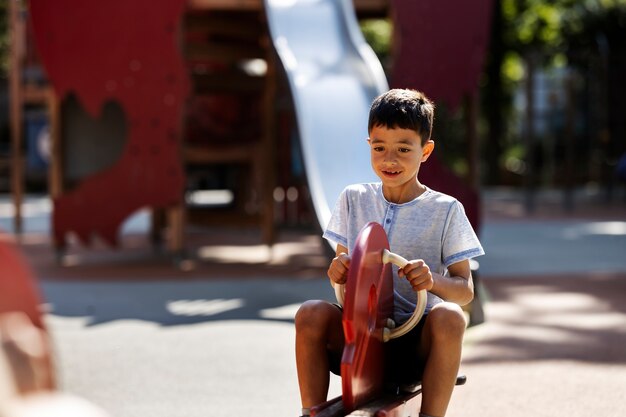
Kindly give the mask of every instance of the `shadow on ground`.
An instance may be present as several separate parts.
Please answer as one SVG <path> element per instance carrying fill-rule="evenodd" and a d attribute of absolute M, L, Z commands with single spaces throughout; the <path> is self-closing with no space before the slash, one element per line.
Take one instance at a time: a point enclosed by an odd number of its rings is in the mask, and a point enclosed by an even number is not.
<path fill-rule="evenodd" d="M 185 261 L 180 262 L 180 257 L 164 248 L 153 246 L 145 234 L 134 234 L 124 235 L 118 248 L 111 248 L 96 241 L 87 247 L 77 244 L 71 244 L 64 254 L 56 253 L 48 236 L 40 234 L 25 234 L 20 240 L 21 248 L 38 278 L 42 281 L 91 281 L 188 280 L 236 279 L 257 278 L 291 278 L 304 279 L 325 277 L 330 257 L 328 249 L 318 233 L 308 230 L 282 231 L 272 248 L 264 245 L 258 232 L 247 230 L 236 232 L 220 229 L 212 229 L 203 233 L 187 233 Z"/>
<path fill-rule="evenodd" d="M 471 354 L 465 358 L 465 364 L 554 360 L 569 360 L 594 363 L 626 364 L 626 304 L 622 301 L 626 290 L 626 274 L 597 274 L 582 276 L 546 276 L 518 279 L 483 279 L 491 300 L 487 305 L 487 323 L 475 329 L 479 343 L 472 347 Z"/>
<path fill-rule="evenodd" d="M 291 322 L 299 305 L 306 300 L 312 298 L 323 298 L 328 299 L 335 296 L 326 280 L 297 280 L 257 279 L 239 280 L 189 281 L 93 282 L 42 282 L 40 286 L 50 313 L 57 316 L 87 318 L 87 324 L 92 326 L 117 320 L 138 320 L 149 321 L 168 326 L 199 323 L 210 321 L 239 320 L 274 320 Z"/>

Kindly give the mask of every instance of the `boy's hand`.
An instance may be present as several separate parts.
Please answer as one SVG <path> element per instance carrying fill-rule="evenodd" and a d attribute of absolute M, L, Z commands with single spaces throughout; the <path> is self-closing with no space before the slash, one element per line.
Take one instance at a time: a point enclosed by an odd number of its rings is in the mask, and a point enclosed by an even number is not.
<path fill-rule="evenodd" d="M 343 284 L 346 282 L 351 258 L 347 253 L 339 253 L 331 262 L 327 274 L 331 281 L 338 284 Z"/>
<path fill-rule="evenodd" d="M 434 284 L 432 274 L 427 264 L 423 260 L 419 259 L 410 261 L 404 268 L 400 269 L 398 273 L 399 277 L 406 277 L 415 291 L 425 290 L 430 291 Z"/>

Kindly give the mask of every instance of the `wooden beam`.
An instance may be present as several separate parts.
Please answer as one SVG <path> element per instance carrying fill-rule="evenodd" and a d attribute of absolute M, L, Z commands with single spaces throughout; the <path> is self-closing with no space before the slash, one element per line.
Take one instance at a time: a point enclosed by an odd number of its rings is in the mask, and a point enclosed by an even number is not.
<path fill-rule="evenodd" d="M 188 0 L 188 7 L 193 10 L 262 10 L 263 6 L 263 0 Z"/>
<path fill-rule="evenodd" d="M 193 61 L 202 61 L 213 62 L 232 63 L 247 59 L 265 58 L 265 53 L 262 47 L 253 45 L 234 45 L 226 43 L 220 44 L 212 43 L 210 44 L 193 44 L 187 45 L 185 53 L 186 59 Z"/>
<path fill-rule="evenodd" d="M 188 7 L 192 10 L 262 10 L 264 6 L 263 0 L 188 0 Z M 354 6 L 358 14 L 362 13 L 379 15 L 386 14 L 390 1 L 388 0 L 353 0 Z"/>
<path fill-rule="evenodd" d="M 48 90 L 48 112 L 50 139 L 51 143 L 50 149 L 48 189 L 49 194 L 52 199 L 59 197 L 63 192 L 63 156 L 61 138 L 61 114 L 60 103 L 52 89 Z"/>
<path fill-rule="evenodd" d="M 215 35 L 226 36 L 238 39 L 242 39 L 253 40 L 257 39 L 260 33 L 266 30 L 266 24 L 259 17 L 258 13 L 252 14 L 234 13 L 203 13 L 201 14 L 186 14 L 184 21 L 184 26 L 185 32 L 193 34 L 203 34 L 207 36 Z"/>
<path fill-rule="evenodd" d="M 22 1 L 8 1 L 9 11 L 10 57 L 9 80 L 10 104 L 11 150 L 11 186 L 14 209 L 14 233 L 19 235 L 22 231 L 22 206 L 24 189 L 23 185 L 24 179 L 24 164 L 22 152 L 23 118 L 23 97 L 21 93 L 22 78 L 21 73 L 21 65 L 24 54 L 25 38 L 24 40 L 25 26 L 21 17 Z"/>
<path fill-rule="evenodd" d="M 186 164 L 210 164 L 248 162 L 258 158 L 258 152 L 256 144 L 246 144 L 248 145 L 234 146 L 185 146 L 183 150 L 183 159 Z"/>
<path fill-rule="evenodd" d="M 199 94 L 229 92 L 241 93 L 248 92 L 261 92 L 264 85 L 265 77 L 255 77 L 244 74 L 240 74 L 229 72 L 228 73 L 202 74 L 195 74 L 192 76 L 194 88 L 194 93 Z"/>

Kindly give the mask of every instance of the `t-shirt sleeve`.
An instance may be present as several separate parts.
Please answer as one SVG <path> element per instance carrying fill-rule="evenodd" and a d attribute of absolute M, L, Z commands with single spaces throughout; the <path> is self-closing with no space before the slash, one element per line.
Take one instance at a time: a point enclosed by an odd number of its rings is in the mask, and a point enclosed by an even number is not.
<path fill-rule="evenodd" d="M 484 250 L 465 213 L 463 206 L 459 201 L 455 200 L 451 206 L 447 218 L 443 234 L 442 257 L 443 264 L 447 267 L 455 263 L 485 254 Z"/>
<path fill-rule="evenodd" d="M 335 205 L 328 224 L 322 236 L 329 241 L 343 246 L 348 248 L 347 230 L 348 226 L 347 221 L 349 213 L 349 205 L 347 188 L 341 194 Z"/>

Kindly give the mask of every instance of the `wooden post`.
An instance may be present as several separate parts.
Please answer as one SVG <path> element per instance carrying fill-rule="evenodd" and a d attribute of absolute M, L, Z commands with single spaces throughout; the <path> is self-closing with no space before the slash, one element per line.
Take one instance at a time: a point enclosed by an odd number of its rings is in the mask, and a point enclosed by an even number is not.
<path fill-rule="evenodd" d="M 187 219 L 187 209 L 184 188 L 179 197 L 178 203 L 165 209 L 153 208 L 151 215 L 151 225 L 150 236 L 154 248 L 158 248 L 161 244 L 162 235 L 164 226 L 167 225 L 167 248 L 173 255 L 176 262 L 180 268 L 187 255 L 185 249 L 184 235 Z M 182 172 L 186 177 L 185 168 L 184 147 L 185 129 L 184 117 L 186 106 L 180 115 L 180 134 L 178 150 L 178 155 Z M 187 106 L 187 102 L 183 105 Z"/>
<path fill-rule="evenodd" d="M 48 186 L 49 194 L 51 199 L 58 198 L 63 192 L 63 157 L 61 135 L 61 125 L 60 121 L 61 113 L 60 104 L 56 97 L 54 91 L 51 87 L 48 91 L 48 97 L 47 101 L 49 124 L 50 139 L 51 143 L 48 176 L 49 174 Z"/>
<path fill-rule="evenodd" d="M 274 203 L 273 192 L 276 182 L 275 176 L 276 170 L 276 165 L 275 161 L 276 157 L 276 107 L 277 85 L 277 68 L 278 62 L 269 34 L 264 35 L 263 44 L 266 50 L 266 62 L 267 66 L 263 102 L 264 113 L 262 146 L 263 152 L 262 171 L 266 179 L 262 180 L 261 195 L 261 223 L 263 238 L 264 242 L 269 246 L 273 246 L 275 239 L 274 214 Z"/>
<path fill-rule="evenodd" d="M 527 69 L 525 90 L 526 96 L 526 128 L 524 137 L 524 141 L 526 146 L 526 155 L 525 159 L 526 167 L 524 174 L 525 206 L 526 213 L 530 213 L 534 212 L 535 206 L 535 197 L 534 193 L 535 181 L 535 153 L 534 122 L 535 118 L 534 107 L 534 101 L 535 97 L 534 92 L 535 66 L 536 56 L 534 52 L 526 53 L 526 71 Z"/>
<path fill-rule="evenodd" d="M 568 74 L 565 79 L 566 105 L 564 136 L 565 158 L 564 192 L 563 197 L 563 208 L 569 212 L 573 211 L 574 205 L 573 191 L 575 170 L 574 171 L 575 134 L 574 130 L 576 109 L 575 106 L 575 101 L 574 80 L 572 74 Z"/>
<path fill-rule="evenodd" d="M 175 257 L 180 257 L 179 262 L 184 257 L 183 248 L 185 217 L 186 208 L 183 200 L 181 198 L 181 204 L 171 207 L 167 210 L 168 222 L 170 228 L 168 237 L 170 251 L 174 254 Z"/>
<path fill-rule="evenodd" d="M 9 9 L 10 57 L 9 77 L 11 142 L 11 186 L 14 209 L 14 234 L 21 234 L 23 225 L 22 218 L 23 186 L 23 164 L 22 145 L 23 127 L 22 123 L 23 117 L 22 109 L 23 99 L 21 92 L 22 79 L 21 66 L 24 50 L 24 23 L 21 16 L 22 8 L 22 2 L 17 0 L 8 1 Z"/>

